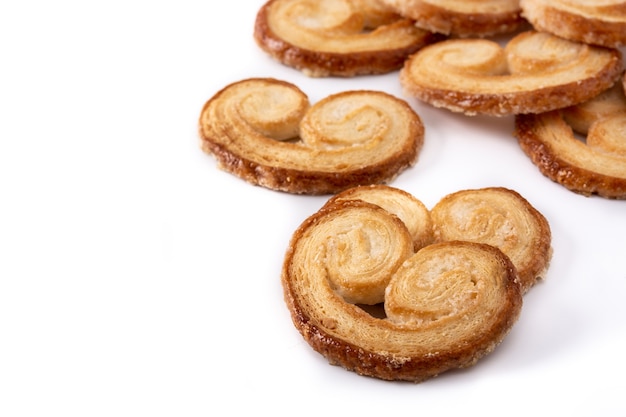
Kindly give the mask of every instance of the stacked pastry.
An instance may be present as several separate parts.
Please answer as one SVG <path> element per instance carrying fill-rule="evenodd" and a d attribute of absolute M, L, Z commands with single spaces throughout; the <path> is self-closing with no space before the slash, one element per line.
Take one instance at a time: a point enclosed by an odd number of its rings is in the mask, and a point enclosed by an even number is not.
<path fill-rule="evenodd" d="M 517 119 L 515 133 L 523 149 L 544 175 L 578 193 L 620 199 L 626 198 L 626 160 L 615 148 L 623 148 L 618 121 L 593 130 L 592 137 L 609 136 L 614 144 L 610 149 L 594 145 L 596 139 L 574 143 L 567 119 L 564 123 L 548 121 L 559 119 L 563 110 L 593 99 L 620 82 L 624 67 L 619 47 L 626 44 L 626 2 L 617 0 L 588 1 L 584 0 L 491 0 L 487 1 L 381 0 L 270 0 L 258 11 L 253 35 L 258 45 L 277 61 L 315 77 L 378 74 L 400 69 L 400 82 L 406 94 L 434 106 L 468 115 L 513 116 Z M 356 155 L 337 145 L 364 141 L 349 137 L 360 129 L 348 119 L 372 122 L 366 112 L 356 117 L 349 113 L 342 114 L 346 128 L 312 144 L 301 136 L 311 132 L 293 120 L 283 126 L 280 118 L 270 122 L 271 126 L 286 130 L 303 148 L 281 137 L 284 133 L 250 129 L 259 125 L 249 119 L 270 116 L 236 111 L 222 113 L 214 109 L 223 104 L 234 86 L 229 86 L 208 102 L 201 115 L 200 128 L 203 149 L 217 158 L 220 166 L 252 183 L 287 192 L 313 194 L 334 193 L 355 185 L 389 182 L 402 171 L 416 162 L 423 138 L 423 127 L 405 103 L 394 103 L 391 111 L 375 117 L 393 138 L 383 141 L 389 146 L 377 147 L 370 154 L 388 153 L 382 159 L 370 160 L 366 152 Z M 244 113 L 248 119 L 234 125 L 247 127 L 244 131 L 222 126 L 226 114 L 240 118 Z M 358 97 L 375 96 L 380 110 L 392 99 L 379 92 L 362 92 Z M 398 125 L 387 122 L 400 107 L 402 133 L 395 134 Z M 246 102 L 258 102 L 252 108 L 262 113 L 271 107 L 251 98 L 254 94 L 248 93 Z M 504 47 L 490 37 L 503 34 L 512 36 Z M 562 147 L 536 138 L 558 135 Z M 245 84 L 255 91 L 258 80 L 248 80 L 237 87 L 240 92 Z M 542 120 L 551 125 L 550 132 L 537 134 Z M 280 93 L 262 95 L 273 105 Z M 301 107 L 293 113 L 298 120 L 305 117 Z M 303 161 L 322 161 L 309 168 Z M 330 112 L 318 111 L 319 121 Z M 412 141 L 404 138 L 407 133 L 414 136 Z M 361 100 L 352 93 L 350 100 Z M 320 138 L 324 132 L 311 135 Z"/>
<path fill-rule="evenodd" d="M 626 2 L 617 0 L 588 1 L 584 0 L 546 0 L 445 2 L 424 0 L 382 0 L 403 15 L 415 18 L 418 26 L 456 37 L 425 47 L 407 59 L 401 71 L 400 80 L 406 94 L 432 105 L 468 115 L 516 116 L 515 135 L 524 151 L 545 176 L 577 193 L 617 199 L 626 199 L 626 166 L 623 110 L 617 109 L 609 122 L 605 110 L 587 118 L 599 119 L 592 129 L 575 127 L 577 116 L 570 116 L 581 103 L 607 100 L 603 93 L 613 88 L 612 96 L 622 96 L 624 80 L 622 54 L 618 48 L 626 43 Z M 496 22 L 503 22 L 500 32 L 508 32 L 512 26 L 504 17 L 504 10 L 508 11 L 509 20 L 515 16 L 528 22 L 533 27 L 512 37 L 503 48 L 499 42 L 484 38 L 496 32 L 493 28 Z M 494 25 L 485 25 L 485 30 L 461 23 L 475 20 L 476 12 L 489 19 Z M 596 105 L 584 105 L 587 113 L 596 113 Z M 480 9 L 491 11 L 485 14 Z"/>
<path fill-rule="evenodd" d="M 624 93 L 625 76 L 624 83 L 617 83 L 610 89 L 586 102 L 560 110 L 539 114 L 517 115 L 515 122 L 515 134 L 521 147 L 544 175 L 572 191 L 585 195 L 596 195 L 610 199 L 626 199 L 626 97 Z"/>

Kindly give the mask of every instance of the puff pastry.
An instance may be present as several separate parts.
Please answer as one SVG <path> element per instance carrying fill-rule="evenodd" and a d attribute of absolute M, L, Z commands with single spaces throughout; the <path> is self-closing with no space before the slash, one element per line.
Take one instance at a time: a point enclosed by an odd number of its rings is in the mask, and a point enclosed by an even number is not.
<path fill-rule="evenodd" d="M 624 85 L 621 83 L 616 83 L 613 87 L 603 92 L 597 96 L 581 104 L 562 109 L 561 113 L 565 121 L 578 133 L 586 135 L 594 122 L 603 117 L 619 112 L 626 111 L 626 96 L 624 93 Z"/>
<path fill-rule="evenodd" d="M 536 29 L 552 33 L 565 38 L 581 42 L 611 47 L 616 47 L 626 44 L 626 1 L 619 0 L 521 0 L 520 5 L 523 11 L 523 15 Z"/>
<path fill-rule="evenodd" d="M 475 36 L 485 36 L 511 32 L 519 28 L 525 22 L 521 15 L 519 0 L 387 0 L 381 0 L 402 15 L 415 20 L 417 26 L 430 31 L 447 35 L 454 35 L 462 37 Z"/>
<path fill-rule="evenodd" d="M 424 127 L 420 118 L 405 101 L 383 92 L 361 90 L 338 93 L 327 97 L 311 106 L 306 95 L 294 85 L 280 80 L 265 78 L 256 78 L 236 82 L 225 87 L 211 98 L 202 109 L 199 122 L 199 132 L 202 150 L 215 157 L 221 168 L 253 184 L 276 190 L 300 194 L 322 194 L 335 193 L 353 186 L 389 182 L 402 171 L 415 163 L 424 140 Z"/>
<path fill-rule="evenodd" d="M 407 56 L 439 38 L 433 34 L 416 27 L 411 20 L 400 17 L 376 0 L 269 0 L 257 13 L 254 31 L 254 37 L 259 47 L 279 62 L 299 70 L 311 77 L 337 76 L 348 77 L 359 75 L 386 73 L 400 68 Z"/>
<path fill-rule="evenodd" d="M 551 230 L 545 217 L 517 192 L 506 188 L 498 187 L 491 187 L 482 189 L 464 190 L 450 194 L 441 199 L 431 210 L 431 216 L 433 221 L 435 241 L 464 240 L 488 244 L 497 247 L 510 258 L 517 269 L 522 292 L 526 292 L 535 284 L 538 279 L 543 277 L 547 269 L 552 255 L 551 242 Z"/>
<path fill-rule="evenodd" d="M 433 227 L 429 209 L 422 202 L 406 191 L 386 185 L 370 185 L 350 188 L 330 198 L 326 204 L 329 205 L 338 201 L 355 200 L 360 200 L 377 205 L 400 218 L 407 228 L 412 237 L 414 244 L 414 252 L 433 242 Z"/>
<path fill-rule="evenodd" d="M 589 101 L 573 108 L 536 115 L 518 115 L 515 121 L 515 134 L 522 149 L 545 176 L 574 192 L 588 196 L 595 195 L 609 199 L 626 199 L 626 99 L 623 94 L 623 88 L 619 83 L 612 89 Z M 575 120 L 575 128 L 568 124 L 567 120 Z M 574 133 L 574 129 L 584 136 L 581 138 Z"/>
<path fill-rule="evenodd" d="M 610 87 L 619 78 L 623 65 L 620 51 L 566 40 L 550 34 L 527 30 L 511 39 L 503 50 L 499 44 L 487 39 L 451 39 L 428 46 L 409 57 L 400 73 L 400 80 L 405 93 L 432 105 L 471 115 L 482 114 L 497 116 L 526 113 L 540 113 L 576 104 L 589 99 Z"/>
<path fill-rule="evenodd" d="M 519 316 L 522 300 L 515 267 L 500 250 L 490 245 L 459 241 L 428 245 L 413 255 L 410 234 L 399 218 L 377 205 L 360 200 L 339 200 L 325 206 L 303 222 L 293 235 L 285 256 L 281 278 L 286 302 L 295 326 L 312 348 L 327 358 L 329 362 L 360 374 L 387 380 L 423 381 L 451 369 L 471 366 L 495 348 L 509 331 Z M 385 280 L 375 278 L 372 292 L 379 298 L 381 282 L 386 281 L 384 293 L 385 317 L 375 317 L 354 303 L 354 294 L 346 295 L 346 288 L 356 287 L 359 294 L 367 293 L 369 271 L 383 271 L 390 274 Z"/>

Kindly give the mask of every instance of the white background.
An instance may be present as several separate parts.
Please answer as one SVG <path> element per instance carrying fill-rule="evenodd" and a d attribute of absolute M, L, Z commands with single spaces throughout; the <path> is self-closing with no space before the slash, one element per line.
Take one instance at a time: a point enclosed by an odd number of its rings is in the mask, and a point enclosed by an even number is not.
<path fill-rule="evenodd" d="M 520 319 L 502 346 L 469 370 L 450 372 L 421 384 L 391 383 L 363 377 L 330 365 L 307 345 L 294 328 L 283 300 L 279 277 L 284 251 L 294 229 L 325 202 L 326 197 L 295 196 L 255 187 L 218 169 L 213 158 L 199 151 L 196 120 L 205 101 L 228 83 L 250 77 L 269 76 L 291 81 L 303 89 L 313 103 L 334 92 L 352 89 L 379 89 L 403 97 L 396 74 L 348 79 L 310 79 L 269 59 L 251 38 L 255 16 L 263 1 L 94 1 L 28 1 L 2 3 L 0 14 L 0 416 L 175 416 L 248 415 L 258 413 L 316 415 L 406 413 L 417 415 L 527 415 L 531 412 L 607 416 L 625 415 L 624 386 L 626 339 L 626 202 L 579 196 L 543 177 L 512 138 L 513 118 L 467 118 L 409 100 L 426 124 L 426 140 L 417 165 L 397 178 L 393 185 L 409 191 L 431 208 L 445 194 L 470 187 L 503 186 L 517 190 L 545 215 L 552 227 L 554 255 L 546 280 L 528 292 Z"/>

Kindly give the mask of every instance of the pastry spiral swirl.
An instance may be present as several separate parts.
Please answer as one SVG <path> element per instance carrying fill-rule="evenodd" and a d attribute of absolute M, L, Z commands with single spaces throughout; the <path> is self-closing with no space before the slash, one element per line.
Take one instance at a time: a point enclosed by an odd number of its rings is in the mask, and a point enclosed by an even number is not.
<path fill-rule="evenodd" d="M 520 5 L 523 11 L 523 16 L 538 30 L 548 32 L 564 38 L 586 43 L 610 47 L 616 47 L 626 44 L 626 1 L 619 0 L 521 0 Z"/>
<path fill-rule="evenodd" d="M 445 196 L 431 209 L 431 216 L 433 221 L 435 241 L 464 240 L 487 244 L 497 247 L 510 258 L 517 269 L 522 292 L 526 292 L 546 273 L 551 257 L 551 231 L 546 218 L 516 191 L 500 187 L 489 187 L 480 189 L 459 191 Z"/>
<path fill-rule="evenodd" d="M 624 93 L 624 85 L 621 83 L 616 83 L 613 87 L 603 92 L 597 96 L 587 101 L 580 104 L 562 109 L 561 113 L 565 121 L 572 127 L 575 132 L 585 135 L 588 133 L 593 123 L 599 119 L 612 114 L 626 111 L 626 96 Z M 626 74 L 624 79 L 626 80 Z"/>
<path fill-rule="evenodd" d="M 515 122 L 515 134 L 522 149 L 545 176 L 570 190 L 587 196 L 596 195 L 609 199 L 626 199 L 626 101 L 622 84 L 618 83 L 610 90 L 578 106 L 558 111 L 535 115 L 517 115 Z M 574 134 L 574 130 L 586 136 L 582 141 Z M 572 127 L 568 122 L 572 120 L 576 121 Z"/>
<path fill-rule="evenodd" d="M 447 35 L 454 35 L 462 37 L 475 36 L 485 36 L 511 32 L 520 27 L 524 21 L 520 14 L 519 0 L 446 0 L 442 1 L 432 0 L 382 0 L 400 14 L 416 21 L 417 26 L 430 31 Z"/>
<path fill-rule="evenodd" d="M 338 201 L 355 200 L 360 200 L 377 205 L 400 218 L 407 228 L 413 240 L 414 245 L 413 249 L 416 251 L 433 242 L 433 226 L 430 212 L 422 202 L 409 193 L 403 190 L 385 185 L 370 185 L 368 186 L 359 186 L 348 189 L 330 198 L 326 204 L 329 205 Z"/>
<path fill-rule="evenodd" d="M 459 241 L 430 245 L 413 254 L 410 234 L 399 218 L 379 206 L 360 200 L 338 200 L 324 207 L 304 221 L 292 237 L 284 259 L 282 278 L 285 299 L 295 326 L 312 348 L 327 358 L 329 362 L 360 374 L 387 380 L 403 380 L 419 382 L 450 369 L 471 366 L 480 358 L 493 350 L 513 326 L 521 310 L 522 298 L 515 268 L 507 256 L 494 246 Z M 347 291 L 357 287 L 359 296 L 364 293 L 369 271 L 376 271 L 372 293 L 379 294 L 381 284 L 385 282 L 384 298 L 386 317 L 374 317 L 355 304 L 354 294 L 345 295 Z M 390 274 L 384 279 L 378 279 L 378 270 Z"/>
<path fill-rule="evenodd" d="M 321 194 L 336 193 L 352 186 L 388 182 L 402 171 L 415 163 L 424 140 L 424 127 L 420 118 L 407 103 L 386 93 L 373 91 L 349 91 L 331 95 L 311 106 L 306 95 L 293 84 L 274 79 L 259 78 L 240 81 L 227 86 L 220 91 L 205 104 L 200 115 L 199 128 L 202 149 L 216 158 L 221 168 L 253 184 L 276 190 L 301 194 Z"/>
<path fill-rule="evenodd" d="M 270 0 L 258 11 L 255 25 L 254 36 L 259 47 L 281 63 L 299 70 L 311 77 L 339 76 L 346 77 L 367 74 L 377 74 L 389 72 L 400 68 L 407 56 L 437 39 L 432 33 L 419 29 L 408 19 L 402 18 L 375 0 Z"/>
<path fill-rule="evenodd" d="M 440 107 L 470 115 L 483 114 L 498 116 L 526 113 L 540 113 L 576 104 L 589 99 L 610 87 L 619 77 L 623 67 L 620 50 L 592 46 L 562 39 L 550 34 L 527 30 L 511 39 L 503 50 L 498 43 L 484 39 L 451 39 L 427 46 L 410 57 L 401 71 L 400 80 L 406 94 L 417 98 L 436 107 Z"/>

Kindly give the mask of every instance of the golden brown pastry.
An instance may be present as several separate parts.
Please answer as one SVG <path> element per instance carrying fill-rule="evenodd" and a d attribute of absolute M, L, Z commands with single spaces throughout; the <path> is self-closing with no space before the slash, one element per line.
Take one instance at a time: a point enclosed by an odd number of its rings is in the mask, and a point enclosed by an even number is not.
<path fill-rule="evenodd" d="M 522 149 L 545 176 L 574 192 L 589 196 L 594 194 L 609 199 L 626 199 L 626 106 L 622 88 L 619 83 L 613 89 L 577 107 L 535 115 L 518 115 L 515 121 L 515 134 Z M 574 128 L 586 136 L 581 138 L 574 134 Z M 573 129 L 566 120 L 577 120 Z M 577 115 L 581 115 L 580 119 L 576 119 Z"/>
<path fill-rule="evenodd" d="M 356 185 L 383 183 L 391 181 L 402 171 L 415 163 L 424 140 L 424 127 L 420 118 L 406 102 L 386 93 L 373 91 L 349 91 L 331 95 L 311 106 L 306 95 L 293 84 L 274 79 L 259 78 L 240 81 L 227 86 L 212 97 L 203 108 L 198 122 L 202 149 L 215 157 L 221 168 L 253 184 L 276 190 L 301 194 L 322 194 L 335 193 Z"/>
<path fill-rule="evenodd" d="M 445 196 L 431 209 L 435 241 L 463 240 L 489 244 L 498 248 L 509 257 L 517 269 L 522 293 L 526 292 L 535 284 L 538 279 L 543 277 L 547 269 L 552 255 L 551 242 L 551 230 L 545 217 L 517 192 L 503 187 L 492 187 L 479 189 L 459 191 Z"/>
<path fill-rule="evenodd" d="M 587 134 L 592 124 L 599 119 L 608 115 L 619 112 L 626 111 L 626 96 L 624 93 L 624 85 L 618 82 L 611 88 L 603 92 L 597 96 L 583 103 L 563 109 L 561 112 L 564 119 L 576 132 L 585 135 Z"/>
<path fill-rule="evenodd" d="M 379 206 L 360 200 L 338 200 L 324 207 L 304 221 L 294 233 L 285 256 L 282 273 L 285 300 L 295 326 L 312 348 L 327 358 L 329 362 L 360 374 L 387 380 L 402 380 L 419 382 L 451 369 L 471 366 L 496 347 L 515 323 L 521 310 L 522 299 L 515 268 L 507 256 L 493 246 L 467 242 L 448 242 L 427 246 L 413 255 L 410 234 L 400 219 Z M 380 287 L 385 280 L 384 300 L 386 316 L 376 318 L 354 303 L 372 296 L 371 302 L 379 301 Z M 379 271 L 389 275 L 381 280 Z"/>
<path fill-rule="evenodd" d="M 454 35 L 462 37 L 475 36 L 485 36 L 511 32 L 522 26 L 524 19 L 520 16 L 521 11 L 518 0 L 383 0 L 381 1 L 396 10 L 401 15 L 415 20 L 418 27 L 430 31 L 447 35 Z"/>
<path fill-rule="evenodd" d="M 498 43 L 484 39 L 457 39 L 443 41 L 426 47 L 411 56 L 401 71 L 400 80 L 405 93 L 432 105 L 471 115 L 482 114 L 497 116 L 526 113 L 540 113 L 580 103 L 593 97 L 610 87 L 620 76 L 623 65 L 620 51 L 565 40 L 550 34 L 527 30 L 511 39 L 503 50 Z"/>
<path fill-rule="evenodd" d="M 324 214 L 320 216 L 320 223 L 315 225 L 315 235 L 310 241 L 302 240 L 302 245 L 312 245 L 307 249 L 313 253 L 317 262 L 323 263 L 328 284 L 333 290 L 347 302 L 372 305 L 383 302 L 385 290 L 393 273 L 413 252 L 413 242 L 410 234 L 401 220 L 380 207 L 372 204 L 367 204 L 362 201 L 344 201 L 336 205 L 326 206 L 321 210 Z"/>
<path fill-rule="evenodd" d="M 548 32 L 564 38 L 586 43 L 610 47 L 616 47 L 626 44 L 626 1 L 620 0 L 521 0 L 520 4 L 522 8 L 524 17 L 538 30 Z"/>
<path fill-rule="evenodd" d="M 387 6 L 380 0 L 349 0 L 349 1 L 354 11 L 355 10 L 362 16 L 363 22 L 363 28 L 366 30 L 370 30 L 380 26 L 387 25 L 402 19 L 402 17 L 391 8 Z"/>
<path fill-rule="evenodd" d="M 338 76 L 349 77 L 358 75 L 386 73 L 400 68 L 407 56 L 439 38 L 429 32 L 417 28 L 411 20 L 400 17 L 377 0 L 269 0 L 258 12 L 255 24 L 254 37 L 258 45 L 273 58 L 286 65 L 295 68 L 312 77 Z"/>
<path fill-rule="evenodd" d="M 430 212 L 422 202 L 406 191 L 386 185 L 370 185 L 350 188 L 332 197 L 328 200 L 327 205 L 338 201 L 355 200 L 362 200 L 379 206 L 391 213 L 399 217 L 407 227 L 412 237 L 414 244 L 414 252 L 431 243 L 433 239 L 432 223 Z"/>

